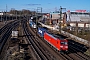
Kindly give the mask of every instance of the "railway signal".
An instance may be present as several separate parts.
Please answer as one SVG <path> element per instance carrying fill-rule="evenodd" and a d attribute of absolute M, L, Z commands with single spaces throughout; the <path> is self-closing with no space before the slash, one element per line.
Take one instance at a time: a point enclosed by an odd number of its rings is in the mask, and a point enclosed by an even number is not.
<path fill-rule="evenodd" d="M 42 17 L 42 7 L 37 7 L 36 19 L 36 29 L 37 31 L 37 26 L 38 18 L 38 14 L 40 11 Z"/>
<path fill-rule="evenodd" d="M 60 17 L 59 26 L 60 24 L 59 28 L 60 34 L 61 32 L 61 27 L 62 15 L 62 10 L 65 9 L 66 11 L 66 8 L 62 8 L 60 5 Z"/>

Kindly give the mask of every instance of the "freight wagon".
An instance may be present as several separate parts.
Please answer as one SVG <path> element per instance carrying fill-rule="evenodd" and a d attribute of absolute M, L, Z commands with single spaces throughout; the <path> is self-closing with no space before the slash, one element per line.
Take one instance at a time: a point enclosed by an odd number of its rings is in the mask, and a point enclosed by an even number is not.
<path fill-rule="evenodd" d="M 45 41 L 46 41 L 56 49 L 59 51 L 68 51 L 68 40 L 65 39 L 59 36 L 52 34 L 48 32 L 47 31 L 46 29 L 42 28 L 39 27 L 38 30 L 38 34 L 43 37 Z"/>
<path fill-rule="evenodd" d="M 29 22 L 29 23 L 32 28 L 36 28 L 36 24 L 32 21 Z"/>
<path fill-rule="evenodd" d="M 47 29 L 40 27 L 38 27 L 38 34 L 42 37 L 44 37 L 44 33 L 47 32 Z"/>

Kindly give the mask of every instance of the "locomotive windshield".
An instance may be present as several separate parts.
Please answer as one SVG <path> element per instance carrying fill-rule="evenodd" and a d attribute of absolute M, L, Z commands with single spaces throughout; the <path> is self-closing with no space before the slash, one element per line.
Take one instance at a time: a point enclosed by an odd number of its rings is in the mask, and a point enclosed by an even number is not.
<path fill-rule="evenodd" d="M 65 42 L 61 42 L 62 45 L 67 45 L 69 43 Z"/>

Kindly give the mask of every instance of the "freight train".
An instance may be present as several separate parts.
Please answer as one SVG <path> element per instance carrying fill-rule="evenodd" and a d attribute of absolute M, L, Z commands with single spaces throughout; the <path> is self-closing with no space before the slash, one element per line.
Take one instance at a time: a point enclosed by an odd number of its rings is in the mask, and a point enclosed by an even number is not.
<path fill-rule="evenodd" d="M 46 41 L 51 45 L 57 50 L 61 52 L 62 51 L 67 51 L 68 53 L 68 40 L 64 38 L 54 34 L 49 33 L 47 29 L 42 27 L 38 27 L 37 31 L 39 32 L 37 32 L 38 34 L 38 35 L 42 37 L 42 39 L 43 37 L 45 41 Z M 36 28 L 36 24 L 32 21 L 30 21 L 30 25 L 32 28 Z"/>
<path fill-rule="evenodd" d="M 46 41 L 56 49 L 56 50 L 61 51 L 68 51 L 68 40 L 65 39 L 57 35 L 49 33 L 50 32 L 46 31 L 48 30 L 41 27 L 38 27 L 38 34 L 42 37 L 43 37 L 45 41 Z"/>

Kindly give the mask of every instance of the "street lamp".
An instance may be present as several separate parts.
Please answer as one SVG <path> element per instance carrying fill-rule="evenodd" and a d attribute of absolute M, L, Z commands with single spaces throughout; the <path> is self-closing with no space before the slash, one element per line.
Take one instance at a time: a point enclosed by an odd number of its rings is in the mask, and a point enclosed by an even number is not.
<path fill-rule="evenodd" d="M 6 6 L 6 20 L 5 25 L 7 22 L 7 3 Z"/>

